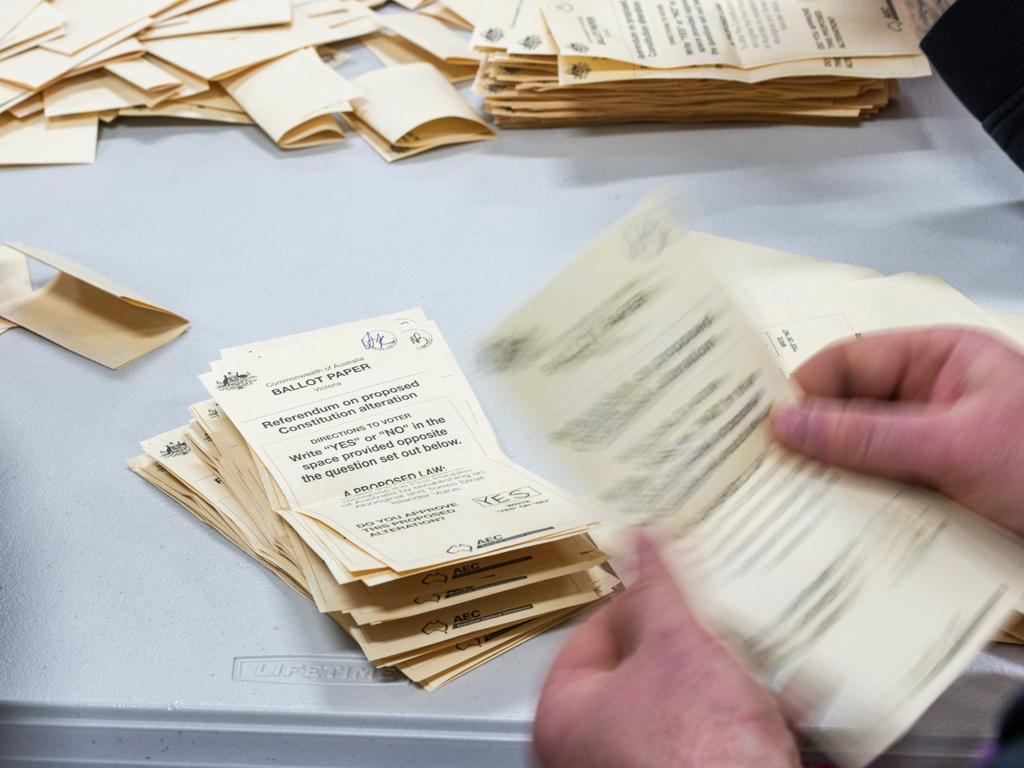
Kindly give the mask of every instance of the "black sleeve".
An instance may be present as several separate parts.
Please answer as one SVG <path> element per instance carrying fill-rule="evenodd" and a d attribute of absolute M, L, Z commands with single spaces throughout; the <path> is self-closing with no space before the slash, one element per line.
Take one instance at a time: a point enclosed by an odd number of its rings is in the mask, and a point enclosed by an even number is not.
<path fill-rule="evenodd" d="M 922 48 L 940 75 L 963 103 L 983 124 L 985 128 L 1019 166 L 1024 170 L 1024 0 L 959 0 L 943 15 L 922 41 Z"/>
<path fill-rule="evenodd" d="M 1005 715 L 999 736 L 999 752 L 997 757 L 987 765 L 987 768 L 1020 768 L 1024 763 L 1024 696 L 1016 701 Z"/>

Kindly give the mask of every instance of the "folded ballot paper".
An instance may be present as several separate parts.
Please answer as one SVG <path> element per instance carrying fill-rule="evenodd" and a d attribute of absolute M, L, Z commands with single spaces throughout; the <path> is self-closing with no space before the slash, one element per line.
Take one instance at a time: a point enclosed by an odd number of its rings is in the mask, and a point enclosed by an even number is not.
<path fill-rule="evenodd" d="M 472 43 L 484 57 L 475 89 L 485 98 L 485 111 L 502 127 L 524 127 L 635 122 L 760 121 L 807 122 L 854 121 L 872 116 L 898 96 L 895 79 L 925 76 L 931 72 L 913 31 L 905 29 L 893 4 L 871 0 L 818 0 L 811 4 L 794 0 L 764 3 L 741 0 L 572 0 L 486 0 L 478 12 Z"/>
<path fill-rule="evenodd" d="M 440 19 L 409 12 L 421 2 L 378 15 L 371 9 L 385 0 L 142 0 L 127 4 L 93 0 L 6 0 L 0 12 L 0 166 L 93 163 L 101 126 L 119 119 L 152 117 L 256 125 L 280 148 L 291 150 L 340 142 L 346 137 L 340 117 L 347 114 L 358 133 L 389 161 L 444 145 L 493 138 L 493 132 L 448 83 L 473 79 L 482 56 L 468 46 L 468 34 L 451 29 L 452 22 L 469 23 L 452 8 Z M 335 69 L 352 57 L 342 47 L 365 40 L 386 68 L 364 75 L 367 92 Z M 462 0 L 458 12 L 472 15 L 475 4 Z"/>
<path fill-rule="evenodd" d="M 559 470 L 610 525 L 652 525 L 664 535 L 664 554 L 699 611 L 756 676 L 795 706 L 800 724 L 843 766 L 864 766 L 897 739 L 957 676 L 976 652 L 1005 626 L 1008 640 L 1021 630 L 1012 613 L 1024 590 L 1024 546 L 941 496 L 920 489 L 855 475 L 788 454 L 771 439 L 768 420 L 772 404 L 796 395 L 785 374 L 828 342 L 888 328 L 938 324 L 971 325 L 1013 337 L 1003 324 L 938 279 L 913 275 L 884 276 L 863 267 L 825 263 L 676 228 L 666 206 L 652 200 L 614 227 L 495 331 L 485 348 L 484 361 L 533 420 L 537 464 Z"/>
<path fill-rule="evenodd" d="M 503 453 L 481 407 L 436 324 L 415 310 L 225 350 L 200 379 L 211 399 L 192 405 L 188 423 L 142 442 L 143 454 L 129 461 L 133 470 L 183 505 L 328 613 L 378 666 L 393 666 L 431 690 L 612 593 L 618 580 L 602 566 L 607 558 L 587 535 L 593 512 L 549 483 L 510 461 Z"/>
<path fill-rule="evenodd" d="M 188 328 L 189 322 L 184 318 L 62 256 L 15 244 L 0 244 L 0 332 L 15 326 L 21 326 L 71 351 L 114 369 L 120 368 L 178 337 Z M 57 271 L 57 275 L 38 289 L 32 289 L 28 268 L 28 258 Z"/>

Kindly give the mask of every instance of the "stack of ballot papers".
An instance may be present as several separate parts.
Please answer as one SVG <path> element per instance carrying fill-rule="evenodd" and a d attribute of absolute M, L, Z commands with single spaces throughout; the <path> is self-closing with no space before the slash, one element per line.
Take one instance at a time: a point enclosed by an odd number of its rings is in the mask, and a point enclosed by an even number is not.
<path fill-rule="evenodd" d="M 664 555 L 697 612 L 758 679 L 778 693 L 793 717 L 841 766 L 860 767 L 874 759 L 911 726 L 989 640 L 1021 637 L 1017 606 L 1024 591 L 1024 548 L 1020 540 L 927 490 L 842 471 L 789 453 L 773 441 L 769 424 L 771 406 L 798 396 L 787 374 L 825 344 L 887 329 L 940 325 L 976 327 L 1024 348 L 1021 318 L 989 312 L 934 277 L 909 274 L 886 276 L 859 266 L 823 262 L 677 228 L 667 207 L 656 200 L 645 203 L 605 235 L 496 330 L 484 347 L 483 360 L 523 410 L 534 459 L 599 511 L 607 526 L 644 525 L 660 532 Z"/>
<path fill-rule="evenodd" d="M 871 117 L 897 97 L 896 79 L 926 76 L 931 71 L 912 30 L 905 29 L 892 3 L 873 0 L 780 0 L 770 3 L 744 0 L 577 0 L 486 0 L 478 15 L 471 43 L 484 56 L 475 85 L 484 98 L 485 110 L 500 127 L 526 127 L 643 122 L 756 121 L 797 122 L 855 121 Z"/>
<path fill-rule="evenodd" d="M 371 8 L 383 0 L 6 0 L 0 4 L 0 166 L 93 163 L 101 124 L 146 117 L 258 125 L 282 150 L 336 143 L 345 138 L 340 115 L 388 161 L 440 146 L 494 138 L 493 131 L 453 87 L 451 83 L 472 78 L 481 57 L 469 49 L 467 37 L 447 25 L 461 17 L 451 10 L 444 21 L 405 11 L 377 15 Z M 377 37 L 374 52 L 385 67 L 350 81 L 334 69 L 351 57 L 341 46 L 373 35 Z M 461 12 L 472 15 L 472 3 L 466 3 Z"/>
<path fill-rule="evenodd" d="M 131 468 L 279 576 L 337 622 L 375 665 L 395 667 L 425 688 L 433 689 L 515 646 L 615 591 L 618 581 L 603 565 L 607 559 L 587 534 L 593 512 L 505 456 L 482 409 L 437 326 L 416 310 L 229 349 L 199 378 L 212 398 L 190 406 L 188 423 L 142 441 L 143 454 L 129 461 Z"/>

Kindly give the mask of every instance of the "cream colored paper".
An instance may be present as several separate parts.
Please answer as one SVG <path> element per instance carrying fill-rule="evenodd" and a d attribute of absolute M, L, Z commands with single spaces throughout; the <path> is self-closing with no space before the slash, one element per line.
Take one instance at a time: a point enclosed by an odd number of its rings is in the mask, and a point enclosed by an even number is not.
<path fill-rule="evenodd" d="M 788 2 L 768 6 L 740 0 L 691 0 L 686 6 L 679 0 L 633 0 L 627 4 L 608 0 L 578 0 L 572 3 L 548 2 L 543 9 L 545 20 L 562 54 L 576 53 L 651 67 L 675 67 L 720 64 L 743 68 L 825 56 L 859 57 L 912 55 L 919 51 L 915 39 L 894 22 L 889 7 L 870 0 L 818 0 L 812 5 Z"/>
<path fill-rule="evenodd" d="M 487 359 L 537 418 L 542 443 L 606 506 L 612 519 L 654 524 L 670 537 L 666 552 L 696 607 L 768 686 L 809 703 L 801 722 L 842 766 L 864 766 L 909 728 L 1001 625 L 1024 588 L 1022 545 L 945 499 L 913 488 L 864 478 L 796 458 L 774 444 L 766 420 L 772 403 L 793 396 L 763 343 L 660 205 L 648 202 L 608 232 L 558 278 L 503 325 L 488 347 Z M 817 727 L 837 720 L 841 731 Z"/>
<path fill-rule="evenodd" d="M 233 356 L 213 364 L 213 372 L 200 378 L 277 483 L 292 509 L 320 520 L 397 572 L 410 571 L 521 546 L 543 537 L 576 532 L 588 514 L 556 490 L 493 453 L 493 440 L 476 426 L 461 384 L 446 381 L 447 353 L 426 330 L 393 331 L 385 327 L 341 326 L 339 331 L 316 335 L 308 344 L 292 343 L 286 350 L 241 360 Z"/>
<path fill-rule="evenodd" d="M 443 22 L 451 26 L 471 32 L 474 26 L 472 23 L 466 20 L 441 3 L 435 2 L 425 7 L 418 12 L 422 14 Z"/>
<path fill-rule="evenodd" d="M 380 33 L 364 39 L 364 44 L 386 67 L 417 63 L 428 63 L 444 75 L 449 82 L 456 83 L 474 79 L 477 70 L 476 66 L 450 64 L 436 57 L 402 37 L 391 33 Z"/>
<path fill-rule="evenodd" d="M 152 97 L 123 79 L 101 69 L 60 82 L 44 91 L 44 111 L 48 119 L 80 114 L 114 110 L 146 105 L 152 101 Z"/>
<path fill-rule="evenodd" d="M 66 55 L 40 47 L 32 49 L 18 56 L 0 61 L 0 79 L 31 91 L 39 89 L 80 68 L 85 68 L 107 60 L 106 51 L 128 39 L 148 25 L 150 20 L 146 19 L 128 26 L 71 55 Z M 54 43 L 64 39 L 60 37 Z M 1 109 L 4 102 L 0 102 Z"/>
<path fill-rule="evenodd" d="M 430 612 L 440 607 L 462 604 L 505 591 L 580 572 L 603 563 L 606 558 L 584 535 L 476 561 L 472 561 L 400 580 L 369 591 L 367 604 L 350 611 L 353 618 L 358 624 L 375 624 Z"/>
<path fill-rule="evenodd" d="M 0 8 L 0 42 L 27 19 L 37 8 L 41 4 L 41 0 L 9 0 Z"/>
<path fill-rule="evenodd" d="M 226 2 L 226 0 L 184 0 L 184 2 L 179 2 L 159 13 L 153 14 L 154 23 L 158 24 L 183 15 L 191 13 L 218 3 Z"/>
<path fill-rule="evenodd" d="M 474 66 L 478 65 L 481 58 L 480 54 L 470 49 L 467 39 L 454 32 L 437 20 L 418 14 L 378 14 L 377 19 L 382 26 L 401 36 L 418 47 L 423 49 L 436 58 L 451 64 Z"/>
<path fill-rule="evenodd" d="M 494 138 L 494 133 L 460 96 L 442 74 L 428 64 L 410 64 L 375 70 L 352 80 L 365 93 L 365 98 L 354 103 L 355 113 L 349 122 L 388 162 L 441 146 Z"/>
<path fill-rule="evenodd" d="M 331 43 L 340 38 L 338 34 L 318 20 L 312 20 L 297 11 L 290 27 L 260 29 L 151 40 L 144 41 L 144 47 L 149 53 L 174 65 L 209 80 L 223 79 L 246 69 L 303 48 Z"/>
<path fill-rule="evenodd" d="M 7 246 L 0 246 L 0 305 L 16 299 L 31 292 L 32 288 L 26 257 L 21 253 Z M 0 317 L 0 334 L 17 325 Z"/>
<path fill-rule="evenodd" d="M 692 66 L 673 68 L 655 68 L 586 56 L 568 55 L 558 57 L 559 84 L 566 85 L 605 83 L 621 83 L 633 81 L 708 79 L 752 84 L 765 83 L 782 78 L 808 77 L 879 78 L 907 79 L 930 76 L 931 70 L 927 58 L 919 54 L 903 56 L 847 58 L 818 58 L 765 65 L 748 69 L 725 66 Z"/>
<path fill-rule="evenodd" d="M 51 34 L 55 32 L 63 33 L 62 24 L 65 18 L 48 3 L 38 3 L 36 7 L 32 10 L 13 27 L 3 32 L 3 21 L 0 19 L 0 55 L 7 56 L 14 48 L 28 44 L 35 45 Z"/>
<path fill-rule="evenodd" d="M 157 23 L 141 35 L 141 39 L 154 39 L 276 25 L 291 23 L 292 11 L 289 0 L 225 0 L 216 4 Z"/>
<path fill-rule="evenodd" d="M 144 21 L 144 26 L 149 26 L 152 16 L 175 4 L 176 0 L 51 0 L 55 8 L 66 18 L 64 35 L 58 40 L 45 44 L 48 50 L 68 56 L 73 56 L 103 40 L 119 33 Z"/>
<path fill-rule="evenodd" d="M 548 29 L 542 13 L 543 6 L 547 0 L 516 0 L 517 8 L 511 22 L 510 36 L 505 49 L 511 54 L 520 54 L 528 56 L 555 55 L 559 54 L 559 48 Z"/>
<path fill-rule="evenodd" d="M 12 108 L 9 114 L 21 120 L 36 114 L 42 111 L 44 107 L 43 93 L 39 93 Z"/>
<path fill-rule="evenodd" d="M 95 158 L 98 127 L 98 121 L 95 113 L 48 120 L 41 112 L 22 120 L 11 117 L 0 116 L 0 166 L 54 164 L 91 164 Z"/>
<path fill-rule="evenodd" d="M 343 139 L 344 135 L 332 114 L 352 110 L 351 101 L 363 95 L 361 90 L 322 62 L 313 49 L 304 48 L 224 81 L 224 88 L 279 146 L 289 149 L 328 143 Z"/>
<path fill-rule="evenodd" d="M 575 574 L 500 594 L 475 602 L 470 610 L 465 606 L 454 606 L 448 609 L 374 626 L 358 626 L 347 621 L 344 625 L 370 660 L 379 663 L 425 648 L 457 642 L 461 638 L 478 634 L 527 619 L 590 602 L 597 598 L 593 586 L 585 576 Z"/>
<path fill-rule="evenodd" d="M 166 68 L 161 66 L 148 57 L 142 57 L 128 61 L 117 62 L 106 65 L 105 69 L 138 89 L 148 92 L 160 92 L 181 87 L 182 81 Z"/>
<path fill-rule="evenodd" d="M 150 302 L 137 294 L 63 257 L 9 242 L 7 246 L 57 270 L 59 275 L 30 294 L 0 303 L 0 316 L 77 353 L 111 368 L 120 368 L 176 338 L 188 328 L 187 320 Z"/>

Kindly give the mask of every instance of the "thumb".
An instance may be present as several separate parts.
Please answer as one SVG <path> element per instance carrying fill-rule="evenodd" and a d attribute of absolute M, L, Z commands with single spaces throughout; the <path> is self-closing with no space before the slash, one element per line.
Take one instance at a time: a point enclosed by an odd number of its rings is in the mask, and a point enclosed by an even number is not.
<path fill-rule="evenodd" d="M 772 417 L 775 437 L 785 446 L 808 457 L 851 470 L 893 479 L 937 482 L 943 476 L 948 440 L 937 434 L 938 423 L 934 415 L 929 415 L 921 404 L 809 397 L 796 404 L 784 407 Z"/>
<path fill-rule="evenodd" d="M 656 547 L 649 537 L 640 533 L 635 539 L 635 580 L 610 606 L 613 610 L 612 623 L 622 655 L 630 654 L 643 644 L 652 643 L 677 642 L 692 633 L 704 634 Z"/>

